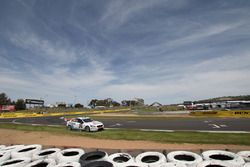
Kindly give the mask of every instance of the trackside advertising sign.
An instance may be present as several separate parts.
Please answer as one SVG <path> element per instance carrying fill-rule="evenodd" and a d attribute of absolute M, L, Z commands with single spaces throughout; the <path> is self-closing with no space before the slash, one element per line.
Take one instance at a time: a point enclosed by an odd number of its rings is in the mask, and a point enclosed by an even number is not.
<path fill-rule="evenodd" d="M 13 105 L 3 105 L 1 106 L 0 104 L 0 112 L 5 111 L 15 111 L 15 106 Z"/>

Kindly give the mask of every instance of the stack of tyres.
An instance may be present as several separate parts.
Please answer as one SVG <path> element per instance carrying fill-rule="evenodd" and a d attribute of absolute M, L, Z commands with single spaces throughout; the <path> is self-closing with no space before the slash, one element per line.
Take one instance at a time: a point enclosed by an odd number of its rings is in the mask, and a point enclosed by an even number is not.
<path fill-rule="evenodd" d="M 62 150 L 58 148 L 50 148 L 42 150 L 42 146 L 38 144 L 34 144 L 32 145 L 14 145 L 10 146 L 0 145 L 0 167 L 250 167 L 250 151 L 241 151 L 236 154 L 232 152 L 219 150 L 214 150 L 204 151 L 201 155 L 188 151 L 173 151 L 165 155 L 159 152 L 155 152 L 151 151 L 141 153 L 134 157 L 127 153 L 114 153 L 109 155 L 104 151 L 94 151 L 85 153 L 84 149 L 76 148 L 71 148 Z"/>

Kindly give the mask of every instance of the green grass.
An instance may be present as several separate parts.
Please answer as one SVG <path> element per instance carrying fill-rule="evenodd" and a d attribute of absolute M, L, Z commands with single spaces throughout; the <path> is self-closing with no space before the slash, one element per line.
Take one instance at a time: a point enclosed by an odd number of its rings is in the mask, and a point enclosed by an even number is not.
<path fill-rule="evenodd" d="M 93 133 L 74 131 L 70 131 L 63 127 L 56 127 L 38 126 L 20 125 L 4 123 L 5 124 L 0 124 L 0 128 L 8 129 L 12 129 L 31 132 L 38 132 L 42 131 L 51 133 L 52 134 L 62 135 L 75 136 L 81 136 L 94 138 L 101 139 L 124 140 L 140 140 L 153 141 L 163 143 L 185 143 L 208 144 L 225 144 L 246 145 L 250 145 L 250 134 L 239 134 L 217 133 L 213 133 L 191 132 L 148 132 L 136 130 L 130 130 L 126 129 L 118 130 L 106 130 L 98 132 Z"/>

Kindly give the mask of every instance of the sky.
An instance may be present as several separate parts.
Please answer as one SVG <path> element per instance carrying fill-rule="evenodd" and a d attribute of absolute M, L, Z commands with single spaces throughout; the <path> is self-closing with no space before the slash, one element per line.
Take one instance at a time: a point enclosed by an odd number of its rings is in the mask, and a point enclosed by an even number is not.
<path fill-rule="evenodd" d="M 148 105 L 155 101 L 165 104 L 181 103 L 185 100 L 194 100 L 233 95 L 246 95 L 250 93 L 250 0 L 211 0 L 207 1 L 195 0 L 105 0 L 99 1 L 85 0 L 0 0 L 0 92 L 4 92 L 12 99 L 27 98 L 44 99 L 46 104 L 58 102 L 75 103 L 79 102 L 85 105 L 93 98 L 102 99 L 109 97 L 117 101 L 126 99 L 143 98 Z"/>

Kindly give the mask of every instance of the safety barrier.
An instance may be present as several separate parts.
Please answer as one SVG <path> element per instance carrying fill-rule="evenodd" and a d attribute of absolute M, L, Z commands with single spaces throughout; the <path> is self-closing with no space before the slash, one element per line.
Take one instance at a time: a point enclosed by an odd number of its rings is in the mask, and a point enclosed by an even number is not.
<path fill-rule="evenodd" d="M 250 117 L 250 110 L 233 110 L 231 111 L 194 111 L 190 112 L 190 115 L 193 116 L 210 116 L 225 117 Z"/>
<path fill-rule="evenodd" d="M 249 167 L 249 151 L 243 151 L 236 153 L 220 150 L 214 150 L 204 151 L 200 154 L 195 153 L 190 151 L 180 151 L 164 152 L 151 151 L 139 153 L 137 155 L 133 156 L 128 153 L 124 152 L 118 153 L 113 153 L 110 155 L 104 151 L 94 151 L 86 152 L 81 148 L 69 148 L 62 150 L 58 148 L 49 148 L 43 150 L 41 145 L 37 144 L 32 145 L 21 145 L 7 146 L 1 145 L 0 154 L 0 167 L 41 167 L 45 166 L 50 167 L 54 166 L 59 167 L 69 167 L 67 166 L 77 167 L 132 167 L 130 166 L 137 167 L 209 167 L 213 166 L 226 167 Z M 36 156 L 41 154 L 46 156 Z M 18 153 L 18 156 L 15 155 Z"/>
<path fill-rule="evenodd" d="M 124 108 L 126 109 L 122 109 L 106 110 L 101 110 L 85 111 L 68 112 L 46 113 L 47 112 L 42 113 L 14 113 L 16 112 L 10 113 L 2 113 L 0 114 L 0 118 L 17 118 L 34 117 L 39 117 L 56 116 L 73 115 L 78 115 L 85 114 L 83 115 L 92 114 L 108 113 L 112 113 L 126 111 L 131 110 L 128 108 Z"/>

